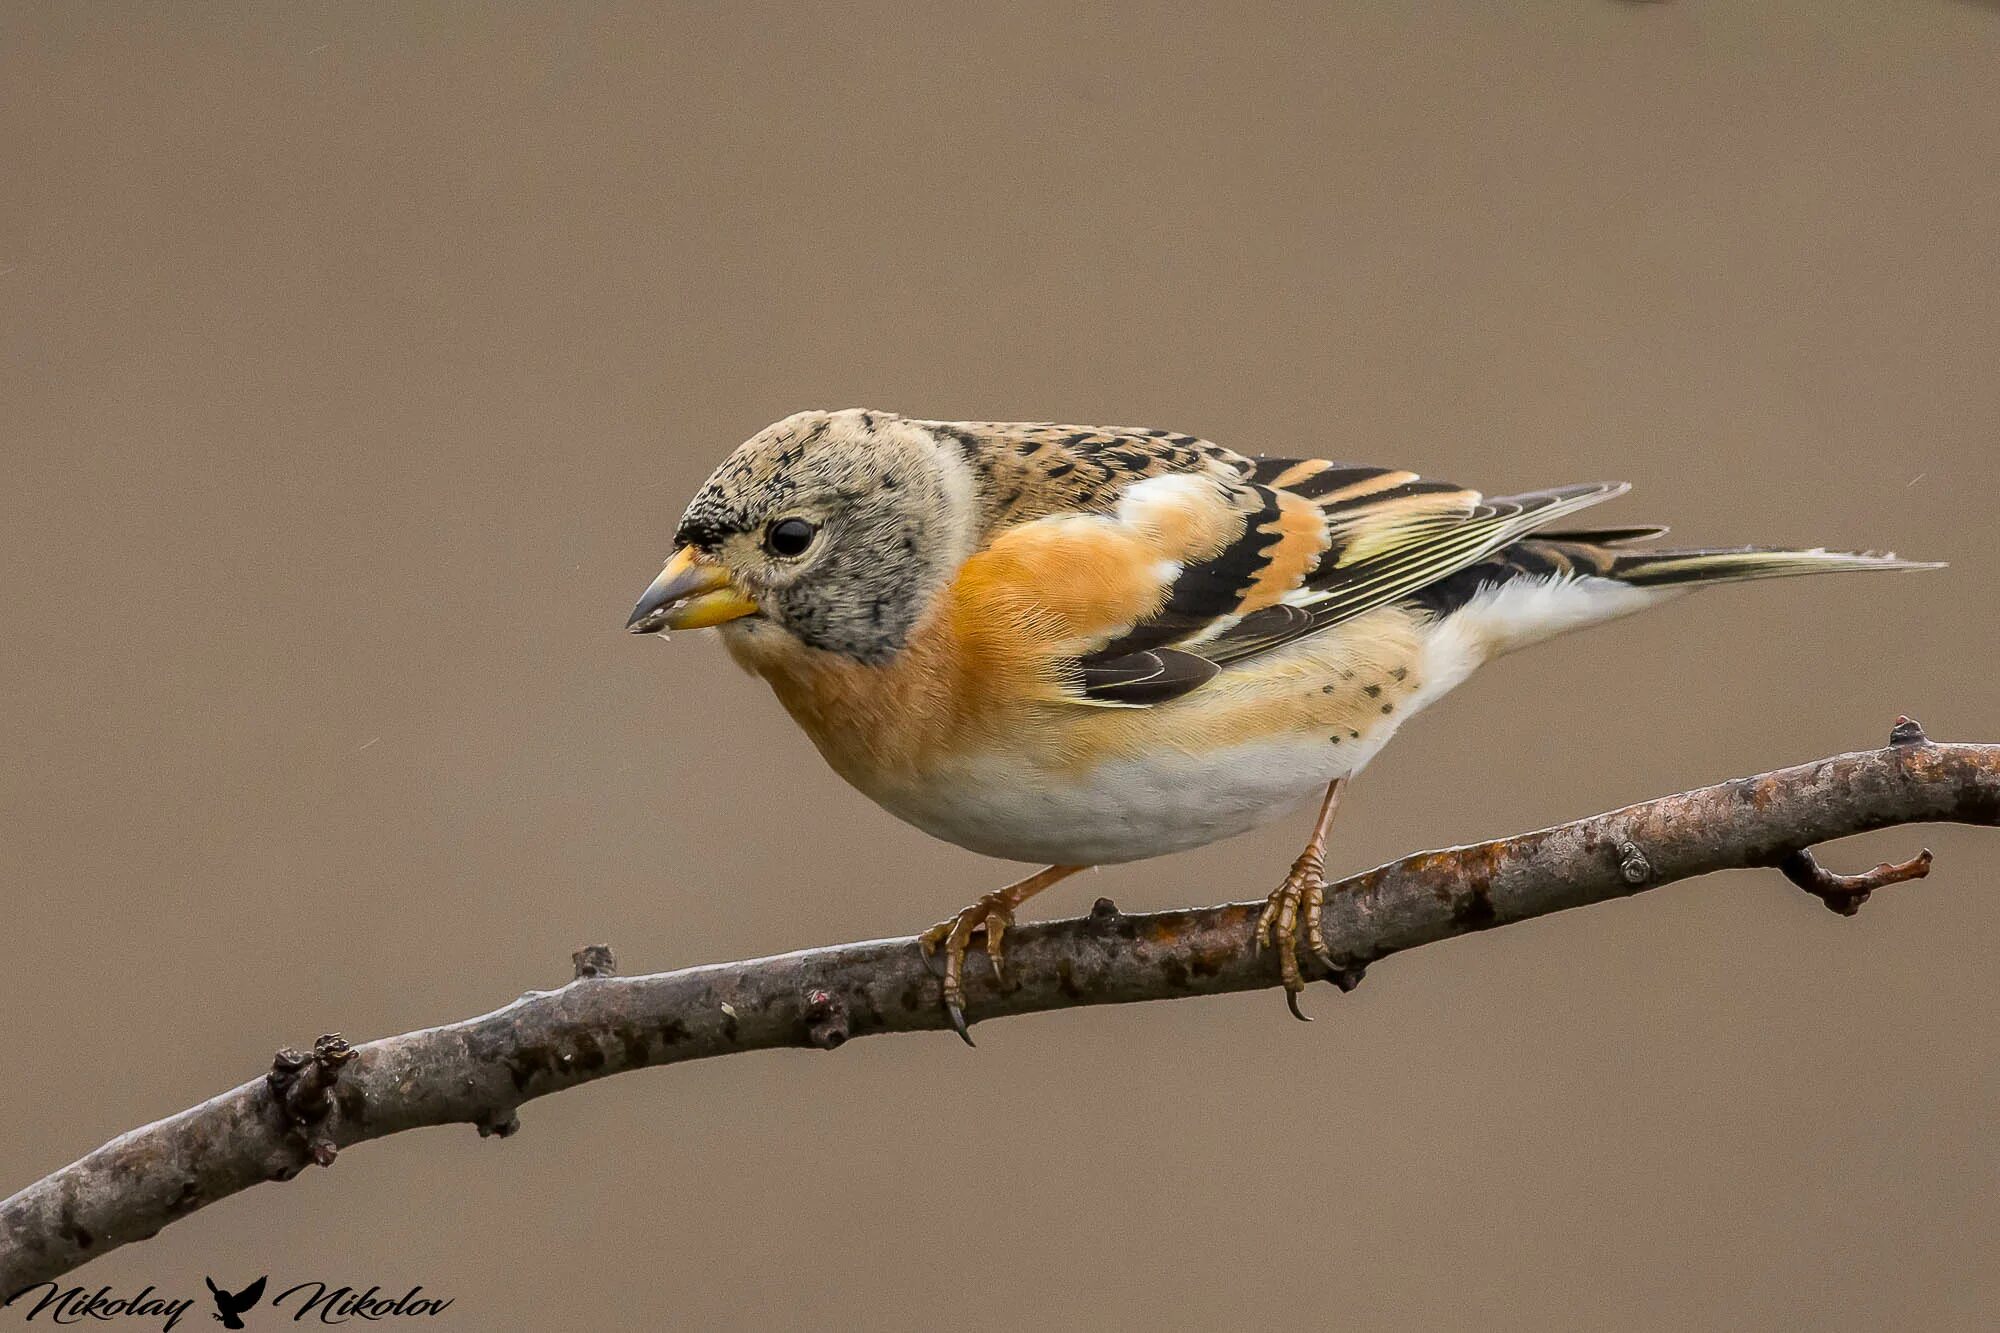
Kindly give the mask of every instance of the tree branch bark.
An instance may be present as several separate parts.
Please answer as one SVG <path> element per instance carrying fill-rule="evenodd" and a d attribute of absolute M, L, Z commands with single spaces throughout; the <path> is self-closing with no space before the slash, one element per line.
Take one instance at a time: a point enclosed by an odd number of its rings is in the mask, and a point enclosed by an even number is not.
<path fill-rule="evenodd" d="M 0 1203 L 0 1301 L 262 1181 L 286 1179 L 356 1143 L 424 1126 L 469 1123 L 494 1136 L 513 1133 L 520 1103 L 627 1070 L 777 1046 L 833 1048 L 858 1035 L 945 1029 L 936 987 L 911 938 L 849 944 L 646 976 L 616 977 L 601 946 L 578 953 L 575 981 L 476 1018 L 349 1047 L 337 1037 L 322 1038 L 312 1053 L 280 1052 L 269 1073 L 178 1114 L 124 1134 Z M 1932 743 L 1906 722 L 1885 749 L 1844 755 L 1666 797 L 1515 837 L 1409 856 L 1330 886 L 1324 928 L 1335 958 L 1351 971 L 1405 949 L 1730 868 L 1775 867 L 1837 911 L 1850 912 L 1869 891 L 1928 872 L 1929 854 L 1852 877 L 1823 870 L 1807 851 L 1814 844 L 1891 825 L 1931 821 L 2000 824 L 2000 745 Z M 1102 898 L 1085 918 L 1024 924 L 1009 932 L 1009 988 L 998 988 L 984 965 L 967 978 L 968 1014 L 975 1019 L 1080 1006 L 1209 995 L 1277 986 L 1279 961 L 1247 948 L 1261 901 L 1130 916 Z M 1314 959 L 1301 958 L 1309 977 L 1327 975 Z"/>

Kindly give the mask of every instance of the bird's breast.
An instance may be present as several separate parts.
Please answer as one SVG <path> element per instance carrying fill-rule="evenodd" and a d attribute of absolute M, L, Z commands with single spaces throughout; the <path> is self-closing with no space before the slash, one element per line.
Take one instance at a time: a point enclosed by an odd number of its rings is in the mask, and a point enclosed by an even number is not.
<path fill-rule="evenodd" d="M 1325 743 L 1297 737 L 1265 739 L 1199 754 L 1180 752 L 1107 759 L 1087 766 L 1050 767 L 1019 751 L 994 751 L 962 757 L 909 782 L 882 782 L 862 789 L 892 813 L 936 837 L 982 854 L 1018 861 L 1051 864 L 1100 865 L 1143 859 L 1189 849 L 1242 833 L 1285 814 L 1315 794 L 1350 765 L 1330 755 Z"/>
<path fill-rule="evenodd" d="M 1426 622 L 1402 611 L 1386 609 L 1239 664 L 1187 696 L 1143 708 L 1104 708 L 1055 698 L 1015 663 L 968 655 L 967 635 L 922 636 L 889 664 L 871 666 L 792 646 L 777 636 L 731 643 L 738 660 L 763 676 L 838 774 L 887 810 L 928 833 L 985 855 L 1043 863 L 1104 864 L 1164 855 L 1236 835 L 1282 815 L 1368 762 L 1404 719 L 1457 678 L 1434 678 Z"/>

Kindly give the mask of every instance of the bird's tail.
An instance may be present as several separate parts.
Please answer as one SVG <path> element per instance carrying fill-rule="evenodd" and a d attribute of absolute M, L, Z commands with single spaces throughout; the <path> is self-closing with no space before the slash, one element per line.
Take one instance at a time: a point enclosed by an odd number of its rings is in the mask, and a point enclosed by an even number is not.
<path fill-rule="evenodd" d="M 1630 549 L 1666 534 L 1666 527 L 1643 526 L 1539 533 L 1522 545 L 1543 547 L 1546 555 L 1555 555 L 1574 572 L 1611 578 L 1635 587 L 1667 589 L 1709 584 L 1852 570 L 1915 570 L 1944 568 L 1943 562 L 1905 560 L 1890 552 L 1859 552 L 1754 546 L 1652 550 Z"/>
<path fill-rule="evenodd" d="M 1803 550 L 1761 547 L 1665 550 L 1652 552 L 1612 551 L 1604 575 L 1635 587 L 1660 589 L 1851 570 L 1910 570 L 1942 568 L 1942 563 L 1906 560 L 1892 553 L 1835 551 L 1815 548 Z"/>
<path fill-rule="evenodd" d="M 1478 635 L 1488 655 L 1512 650 L 1562 632 L 1620 617 L 1704 585 L 1842 570 L 1939 568 L 1935 563 L 1903 560 L 1892 554 L 1755 547 L 1649 550 L 1631 549 L 1665 533 L 1664 527 L 1628 527 L 1540 533 L 1509 546 L 1488 559 L 1426 589 L 1418 601 L 1440 620 L 1465 616 L 1464 625 Z"/>

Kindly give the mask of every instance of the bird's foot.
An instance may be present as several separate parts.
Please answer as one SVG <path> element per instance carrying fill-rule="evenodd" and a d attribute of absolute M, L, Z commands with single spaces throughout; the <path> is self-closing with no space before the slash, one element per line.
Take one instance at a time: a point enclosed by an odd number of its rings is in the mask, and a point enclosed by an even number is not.
<path fill-rule="evenodd" d="M 1277 948 L 1287 1006 L 1296 1019 L 1311 1021 L 1299 1008 L 1298 997 L 1305 989 L 1297 955 L 1302 930 L 1307 947 L 1343 992 L 1352 990 L 1360 981 L 1360 969 L 1341 963 L 1333 957 L 1323 937 L 1322 920 L 1326 891 L 1322 859 L 1316 848 L 1308 848 L 1294 863 L 1284 882 L 1269 895 L 1254 930 L 1253 943 L 1258 952 L 1268 945 Z"/>
<path fill-rule="evenodd" d="M 965 958 L 975 935 L 984 935 L 984 946 L 997 982 L 1004 982 L 1004 934 L 1014 924 L 1013 905 L 1007 889 L 986 894 L 954 916 L 931 927 L 918 937 L 918 944 L 933 972 L 941 976 L 943 1005 L 952 1027 L 969 1046 L 973 1045 L 964 1014 L 962 980 Z M 942 950 L 942 972 L 931 960 Z"/>

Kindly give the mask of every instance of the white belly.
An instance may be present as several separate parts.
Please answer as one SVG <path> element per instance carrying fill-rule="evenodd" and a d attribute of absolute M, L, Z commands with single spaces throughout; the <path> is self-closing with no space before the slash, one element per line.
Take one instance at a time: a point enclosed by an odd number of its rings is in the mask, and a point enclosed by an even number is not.
<path fill-rule="evenodd" d="M 1570 628 L 1622 615 L 1659 600 L 1663 594 L 1598 579 L 1518 581 L 1481 594 L 1453 616 L 1419 625 L 1403 672 L 1384 674 L 1393 663 L 1377 663 L 1378 685 L 1362 677 L 1344 688 L 1368 693 L 1367 719 L 1341 738 L 1314 726 L 1233 746 L 1194 752 L 1166 729 L 1154 754 L 1105 760 L 1093 767 L 1043 767 L 1027 754 L 989 751 L 933 772 L 926 781 L 882 786 L 859 774 L 850 780 L 889 811 L 932 835 L 985 855 L 1044 864 L 1097 865 L 1131 861 L 1187 850 L 1260 827 L 1318 796 L 1332 780 L 1359 772 L 1407 719 L 1457 685 L 1489 657 Z M 1315 691 L 1352 674 L 1339 630 L 1273 653 L 1253 689 Z M 1413 682 L 1405 694 L 1387 693 L 1387 680 Z M 1373 711 L 1377 695 L 1386 702 L 1379 716 Z"/>
<path fill-rule="evenodd" d="M 1356 744 L 1339 753 L 1318 737 L 1267 740 L 1197 756 L 1178 752 L 1154 758 L 1109 760 L 1087 771 L 1050 774 L 1000 755 L 969 762 L 923 786 L 872 794 L 886 809 L 932 835 L 988 856 L 1048 864 L 1103 865 L 1180 852 L 1244 832 L 1280 817 L 1323 792 L 1329 782 L 1360 767 L 1375 747 Z"/>

